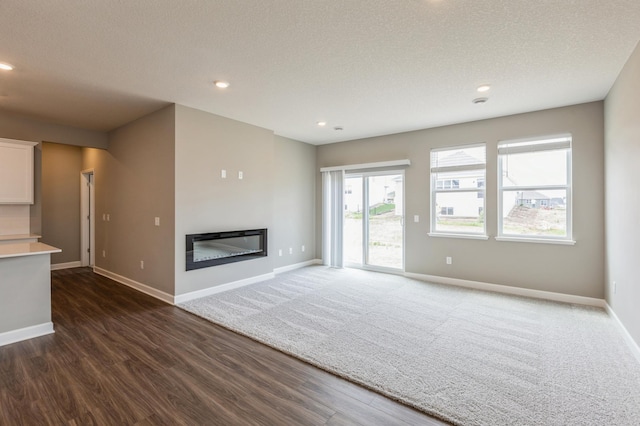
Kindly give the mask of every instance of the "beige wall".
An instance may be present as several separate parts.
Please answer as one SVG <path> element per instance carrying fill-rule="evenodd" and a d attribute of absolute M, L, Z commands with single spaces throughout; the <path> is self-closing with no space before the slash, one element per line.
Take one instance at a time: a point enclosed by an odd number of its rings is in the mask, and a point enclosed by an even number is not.
<path fill-rule="evenodd" d="M 640 95 L 640 43 L 623 69 L 605 101 L 606 215 L 606 244 L 607 284 L 606 299 L 637 343 L 640 345 L 640 310 L 637 305 L 640 300 L 640 231 L 638 225 L 640 214 L 640 199 L 637 186 L 640 181 Z M 616 290 L 612 285 L 615 280 Z"/>
<path fill-rule="evenodd" d="M 403 159 L 407 158 L 412 161 L 405 174 L 405 215 L 410 218 L 419 214 L 420 222 L 406 221 L 405 268 L 407 272 L 468 280 L 591 297 L 600 298 L 604 297 L 604 239 L 603 102 L 596 102 L 587 104 L 393 135 L 319 146 L 316 171 L 322 167 Z M 573 160 L 574 200 L 573 233 L 577 244 L 573 246 L 496 241 L 497 227 L 497 142 L 503 140 L 567 133 L 573 134 Z M 476 143 L 485 142 L 487 146 L 487 177 L 486 210 L 488 241 L 429 237 L 429 169 L 430 149 Z M 318 218 L 317 253 L 321 253 L 321 226 Z M 320 219 L 321 193 L 318 189 L 316 214 Z M 453 265 L 445 265 L 445 256 L 453 257 Z M 321 188 L 320 175 L 317 171 L 317 188 Z"/>
<path fill-rule="evenodd" d="M 175 203 L 174 170 L 174 137 L 175 133 L 174 106 L 170 106 L 139 119 L 109 133 L 109 150 L 101 152 L 94 150 L 86 152 L 83 158 L 83 168 L 94 168 L 96 203 L 96 266 L 169 294 L 173 294 L 174 258 L 174 207 Z M 160 227 L 154 225 L 154 217 L 160 217 Z M 103 214 L 109 214 L 110 221 L 103 220 Z M 144 269 L 140 269 L 140 261 L 144 261 Z"/>
<path fill-rule="evenodd" d="M 41 202 L 42 206 L 42 242 L 62 249 L 62 253 L 55 253 L 51 255 L 51 264 L 80 261 L 80 173 L 82 169 L 82 148 L 77 146 L 49 143 L 44 142 L 42 148 Z"/>
<path fill-rule="evenodd" d="M 175 282 L 177 295 L 204 289 L 209 287 L 271 273 L 273 269 L 273 240 L 274 142 L 273 133 L 268 130 L 176 104 L 175 201 L 176 220 L 175 233 Z M 185 271 L 185 238 L 187 234 L 259 228 L 269 228 L 269 257 L 189 271 Z M 221 169 L 227 170 L 227 179 L 221 179 Z M 243 171 L 244 179 L 238 179 L 238 171 Z"/>
<path fill-rule="evenodd" d="M 274 168 L 275 177 L 274 188 L 274 214 L 273 237 L 275 250 L 272 254 L 274 258 L 274 267 L 281 267 L 311 260 L 315 258 L 315 231 L 316 219 L 315 214 L 316 208 L 315 204 L 316 146 L 303 143 L 275 135 L 274 140 L 275 147 Z M 278 250 L 282 250 L 283 256 L 278 255 Z M 306 249 L 303 253 L 302 249 L 303 244 Z M 294 254 L 289 254 L 290 247 Z"/>

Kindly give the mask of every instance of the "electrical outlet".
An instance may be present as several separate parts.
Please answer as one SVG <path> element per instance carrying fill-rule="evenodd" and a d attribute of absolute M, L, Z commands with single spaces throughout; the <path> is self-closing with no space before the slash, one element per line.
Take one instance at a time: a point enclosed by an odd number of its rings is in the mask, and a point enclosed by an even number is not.
<path fill-rule="evenodd" d="M 142 259 L 140 262 L 140 269 L 144 269 L 144 262 Z"/>
<path fill-rule="evenodd" d="M 106 215 L 106 221 L 109 222 L 110 220 L 110 215 L 108 212 Z"/>
<path fill-rule="evenodd" d="M 446 263 L 447 265 L 451 265 L 452 263 L 452 257 L 448 256 L 446 258 Z"/>
<path fill-rule="evenodd" d="M 227 175 L 226 170 L 222 169 L 221 172 L 221 178 L 224 179 L 228 176 Z"/>
<path fill-rule="evenodd" d="M 290 247 L 289 249 L 289 253 L 290 255 L 293 254 L 293 248 Z"/>
<path fill-rule="evenodd" d="M 301 247 L 301 251 L 304 252 L 305 252 L 305 247 L 303 244 Z"/>
<path fill-rule="evenodd" d="M 613 290 L 613 294 L 616 294 L 617 292 L 617 282 L 615 281 L 614 280 L 612 284 Z"/>
<path fill-rule="evenodd" d="M 278 252 L 279 256 L 282 256 L 283 254 L 282 249 L 279 249 Z"/>
<path fill-rule="evenodd" d="M 414 222 L 417 223 L 419 222 L 419 215 L 414 215 Z"/>
<path fill-rule="evenodd" d="M 155 217 L 155 226 L 160 226 L 160 219 L 159 217 Z"/>
<path fill-rule="evenodd" d="M 244 172 L 240 171 L 238 173 L 238 179 L 241 180 L 243 179 L 243 173 Z"/>
<path fill-rule="evenodd" d="M 105 258 L 106 258 L 106 250 L 103 250 L 102 253 L 102 257 Z"/>

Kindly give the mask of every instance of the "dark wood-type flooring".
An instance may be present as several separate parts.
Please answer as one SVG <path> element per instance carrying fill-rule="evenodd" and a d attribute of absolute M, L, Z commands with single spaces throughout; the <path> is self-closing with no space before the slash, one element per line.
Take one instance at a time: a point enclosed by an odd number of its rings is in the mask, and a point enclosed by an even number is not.
<path fill-rule="evenodd" d="M 0 347 L 0 425 L 253 425 L 438 425 L 445 424 L 421 413 L 200 318 L 95 274 L 87 267 L 52 272 L 52 303 L 55 334 Z"/>

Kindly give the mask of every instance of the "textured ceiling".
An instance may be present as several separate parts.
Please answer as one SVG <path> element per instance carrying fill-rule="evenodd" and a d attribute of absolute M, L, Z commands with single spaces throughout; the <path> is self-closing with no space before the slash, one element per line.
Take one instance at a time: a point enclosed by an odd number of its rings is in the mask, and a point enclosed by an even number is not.
<path fill-rule="evenodd" d="M 0 109 L 25 114 L 47 121 L 106 132 L 170 103 L 177 103 L 274 130 L 276 134 L 315 144 L 326 143 L 482 119 L 603 99 L 640 38 L 640 0 L 277 0 L 269 1 L 251 0 L 1 0 L 0 5 L 0 61 L 15 65 L 14 72 L 0 72 Z M 477 85 L 491 83 L 488 103 L 473 105 Z M 232 83 L 224 92 L 211 83 L 220 78 Z M 315 125 L 320 119 L 329 122 L 324 129 Z"/>

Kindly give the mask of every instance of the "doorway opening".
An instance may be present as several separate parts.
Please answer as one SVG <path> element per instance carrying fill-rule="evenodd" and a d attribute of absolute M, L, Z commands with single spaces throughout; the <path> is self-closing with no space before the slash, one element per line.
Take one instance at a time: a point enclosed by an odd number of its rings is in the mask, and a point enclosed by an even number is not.
<path fill-rule="evenodd" d="M 81 265 L 93 267 L 95 264 L 95 201 L 94 172 L 93 168 L 81 172 L 81 225 Z"/>
<path fill-rule="evenodd" d="M 351 173 L 345 174 L 344 185 L 343 249 L 345 266 L 357 267 L 376 270 L 404 271 L 404 173 L 400 171 L 388 172 Z"/>

